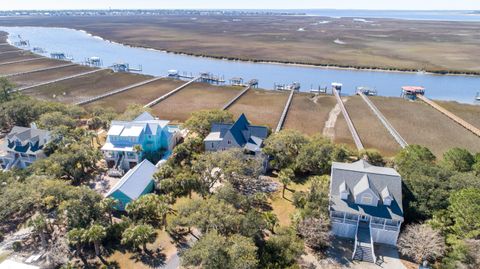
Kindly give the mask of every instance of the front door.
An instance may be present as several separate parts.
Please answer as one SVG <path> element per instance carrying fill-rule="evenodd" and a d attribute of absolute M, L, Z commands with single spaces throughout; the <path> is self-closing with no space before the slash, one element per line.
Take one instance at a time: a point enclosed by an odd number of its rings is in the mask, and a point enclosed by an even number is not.
<path fill-rule="evenodd" d="M 369 218 L 369 217 L 365 215 L 361 215 L 360 217 L 360 221 L 364 222 L 368 222 Z"/>

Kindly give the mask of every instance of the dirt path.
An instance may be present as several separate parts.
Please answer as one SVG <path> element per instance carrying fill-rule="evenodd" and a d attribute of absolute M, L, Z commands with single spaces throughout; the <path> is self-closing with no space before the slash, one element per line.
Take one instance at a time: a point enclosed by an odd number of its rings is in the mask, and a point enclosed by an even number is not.
<path fill-rule="evenodd" d="M 340 104 L 336 104 L 333 109 L 329 112 L 329 117 L 325 124 L 322 134 L 326 137 L 329 138 L 333 141 L 335 137 L 335 125 L 338 117 L 341 112 Z M 342 98 L 343 102 L 346 103 L 348 100 L 348 98 Z M 314 100 L 315 103 L 318 100 Z"/>

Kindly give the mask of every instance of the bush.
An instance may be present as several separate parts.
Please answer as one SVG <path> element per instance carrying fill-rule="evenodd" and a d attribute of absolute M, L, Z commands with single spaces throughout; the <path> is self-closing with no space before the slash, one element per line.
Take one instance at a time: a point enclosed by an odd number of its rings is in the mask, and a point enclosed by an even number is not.
<path fill-rule="evenodd" d="M 22 248 L 22 243 L 19 241 L 15 241 L 14 243 L 13 241 L 12 248 L 15 252 L 16 252 L 20 251 Z"/>

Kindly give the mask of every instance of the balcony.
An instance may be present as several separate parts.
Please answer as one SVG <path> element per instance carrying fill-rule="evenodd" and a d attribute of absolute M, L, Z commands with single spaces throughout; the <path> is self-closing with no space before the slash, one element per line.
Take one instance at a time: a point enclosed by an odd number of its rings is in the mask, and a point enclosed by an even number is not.
<path fill-rule="evenodd" d="M 371 228 L 378 229 L 380 229 L 390 231 L 398 231 L 400 227 L 400 223 L 401 222 L 392 220 L 379 218 L 373 218 L 370 224 Z"/>
<path fill-rule="evenodd" d="M 337 223 L 343 223 L 353 225 L 357 225 L 359 217 L 358 215 L 350 214 L 343 212 L 331 212 L 330 217 L 331 221 Z"/>

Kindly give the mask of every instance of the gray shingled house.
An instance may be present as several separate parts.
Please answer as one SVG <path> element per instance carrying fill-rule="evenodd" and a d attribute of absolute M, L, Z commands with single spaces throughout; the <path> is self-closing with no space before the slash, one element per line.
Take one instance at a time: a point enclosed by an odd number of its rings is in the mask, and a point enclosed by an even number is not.
<path fill-rule="evenodd" d="M 402 194 L 402 178 L 394 169 L 374 166 L 363 160 L 352 163 L 333 163 L 331 171 L 330 194 L 330 202 L 329 209 L 332 226 L 332 233 L 337 236 L 355 239 L 353 259 L 376 262 L 373 244 L 378 243 L 392 245 L 396 245 L 401 225 L 403 221 Z"/>
<path fill-rule="evenodd" d="M 15 126 L 6 137 L 5 143 L 2 146 L 2 151 L 4 155 L 0 157 L 0 164 L 3 169 L 8 170 L 15 167 L 24 168 L 28 166 L 38 159 L 46 157 L 43 151 L 43 146 L 50 141 L 50 131 L 38 129 L 33 124 L 31 128 Z"/>
<path fill-rule="evenodd" d="M 216 123 L 212 124 L 211 131 L 209 135 L 204 139 L 205 151 L 216 151 L 225 150 L 233 148 L 243 148 L 248 153 L 255 155 L 261 154 L 261 149 L 264 141 L 268 135 L 268 129 L 263 126 L 258 126 L 250 125 L 245 115 L 243 114 L 232 124 Z"/>

